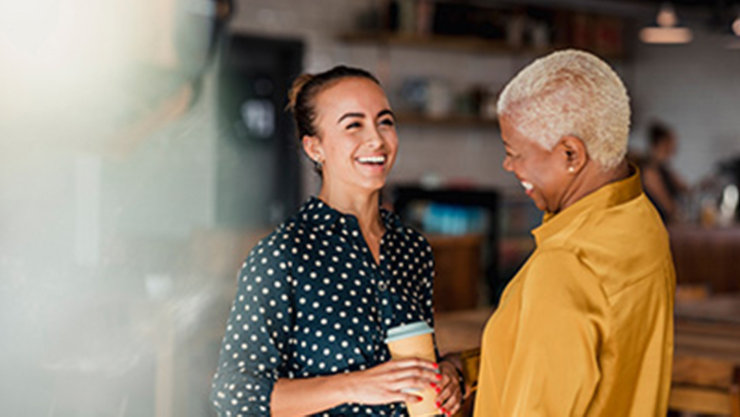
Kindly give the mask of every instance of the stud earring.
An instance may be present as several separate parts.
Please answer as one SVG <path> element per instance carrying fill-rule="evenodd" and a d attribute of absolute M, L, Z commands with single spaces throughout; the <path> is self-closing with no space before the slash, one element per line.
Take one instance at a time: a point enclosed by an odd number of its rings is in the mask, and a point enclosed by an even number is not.
<path fill-rule="evenodd" d="M 323 168 L 323 164 L 320 160 L 316 159 L 318 160 L 314 160 L 315 169 L 320 170 Z"/>
<path fill-rule="evenodd" d="M 569 173 L 573 173 L 575 172 L 575 168 L 573 166 L 569 166 L 571 167 L 568 167 L 568 171 Z"/>

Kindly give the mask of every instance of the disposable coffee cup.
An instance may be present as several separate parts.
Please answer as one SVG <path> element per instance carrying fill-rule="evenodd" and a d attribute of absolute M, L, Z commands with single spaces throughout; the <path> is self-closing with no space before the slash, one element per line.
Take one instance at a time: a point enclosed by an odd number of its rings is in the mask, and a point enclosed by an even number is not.
<path fill-rule="evenodd" d="M 418 358 L 427 360 L 432 362 L 436 362 L 436 358 L 433 339 L 433 330 L 425 321 L 420 321 L 395 327 L 388 330 L 387 338 L 385 340 L 393 359 Z M 423 398 L 422 402 L 406 403 L 410 417 L 436 416 L 440 413 L 435 404 L 437 393 L 432 387 L 425 387 L 424 389 L 412 390 L 414 394 Z"/>

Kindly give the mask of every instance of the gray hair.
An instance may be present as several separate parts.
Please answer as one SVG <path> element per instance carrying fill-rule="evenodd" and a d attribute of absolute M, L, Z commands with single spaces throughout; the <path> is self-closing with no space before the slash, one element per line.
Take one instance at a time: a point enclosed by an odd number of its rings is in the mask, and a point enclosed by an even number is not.
<path fill-rule="evenodd" d="M 629 96 L 621 80 L 608 64 L 594 55 L 583 51 L 569 49 L 556 52 L 536 60 L 518 73 L 506 86 L 500 96 L 497 106 L 499 117 L 505 116 L 511 119 L 522 134 L 535 140 L 546 149 L 552 149 L 563 136 L 570 135 L 577 137 L 583 141 L 590 157 L 604 169 L 613 168 L 625 157 L 630 124 Z"/>

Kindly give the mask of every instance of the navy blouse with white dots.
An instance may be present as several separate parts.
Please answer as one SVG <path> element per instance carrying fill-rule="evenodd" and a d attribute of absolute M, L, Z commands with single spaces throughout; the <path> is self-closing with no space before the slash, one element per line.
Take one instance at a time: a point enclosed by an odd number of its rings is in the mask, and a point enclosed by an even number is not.
<path fill-rule="evenodd" d="M 305 378 L 367 369 L 390 360 L 390 354 L 384 342 L 387 328 L 424 319 L 433 328 L 432 292 L 434 268 L 431 247 L 419 233 L 402 225 L 396 214 L 380 209 L 385 230 L 380 246 L 379 266 L 375 261 L 362 235 L 356 217 L 336 211 L 317 198 L 310 198 L 298 213 L 277 228 L 251 251 L 239 273 L 237 294 L 228 320 L 212 391 L 211 398 L 220 416 L 270 416 L 269 404 L 273 385 L 278 378 Z M 402 402 L 379 406 L 345 404 L 318 414 L 324 416 L 374 415 L 406 416 L 406 410 Z"/>

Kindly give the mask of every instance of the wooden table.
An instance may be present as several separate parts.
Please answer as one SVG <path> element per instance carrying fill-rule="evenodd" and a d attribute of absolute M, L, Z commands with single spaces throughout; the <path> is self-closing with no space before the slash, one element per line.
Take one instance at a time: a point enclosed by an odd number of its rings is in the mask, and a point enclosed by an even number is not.
<path fill-rule="evenodd" d="M 677 303 L 675 309 L 675 355 L 673 364 L 671 398 L 680 393 L 682 381 L 697 381 L 714 386 L 721 386 L 733 378 L 734 369 L 740 364 L 740 293 L 712 297 L 702 300 Z M 465 351 L 479 347 L 484 326 L 493 312 L 492 308 L 481 309 L 437 314 L 435 318 L 435 328 L 438 346 L 441 353 Z M 458 416 L 471 416 L 471 401 L 467 401 Z"/>
<path fill-rule="evenodd" d="M 737 271 L 737 259 L 740 254 L 740 227 L 720 228 L 706 228 L 690 225 L 671 225 L 668 230 L 676 269 L 677 281 L 681 284 L 700 284 L 707 285 L 712 293 L 728 293 L 740 291 L 740 275 Z"/>
<path fill-rule="evenodd" d="M 675 350 L 676 354 L 696 356 L 730 361 L 740 365 L 740 293 L 734 293 L 710 297 L 705 300 L 690 301 L 677 303 L 675 310 Z"/>
<path fill-rule="evenodd" d="M 677 353 L 689 353 L 695 355 L 730 360 L 740 364 L 740 292 L 718 296 L 713 296 L 706 300 L 677 303 L 675 310 L 675 349 Z M 479 347 L 483 329 L 493 311 L 492 307 L 479 309 L 437 314 L 435 327 L 439 349 L 441 353 L 464 350 Z"/>
<path fill-rule="evenodd" d="M 674 409 L 713 414 L 726 414 L 730 411 L 734 416 L 740 409 L 740 404 L 733 400 L 731 386 L 737 386 L 740 366 L 740 294 L 736 293 L 710 297 L 702 300 L 682 301 L 677 303 L 675 311 L 675 347 L 672 374 L 672 385 L 669 403 Z"/>

